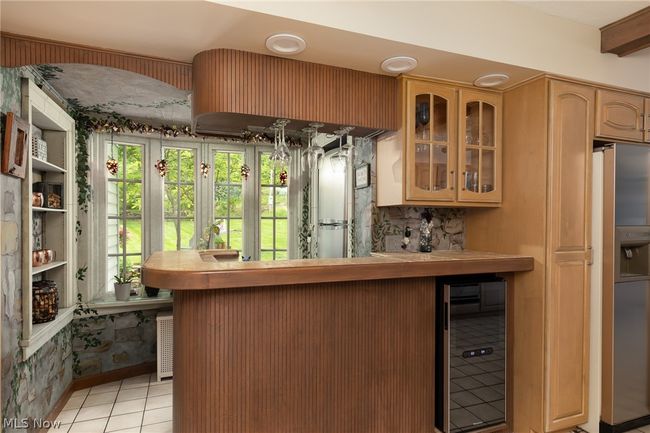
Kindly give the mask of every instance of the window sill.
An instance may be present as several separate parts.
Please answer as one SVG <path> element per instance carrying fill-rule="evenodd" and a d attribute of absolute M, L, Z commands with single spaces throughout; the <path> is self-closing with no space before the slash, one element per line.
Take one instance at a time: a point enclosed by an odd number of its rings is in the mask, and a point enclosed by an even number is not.
<path fill-rule="evenodd" d="M 113 298 L 109 298 L 104 300 L 97 300 L 88 304 L 89 308 L 96 309 L 99 315 L 116 314 L 127 312 L 154 309 L 173 305 L 173 299 L 168 292 L 164 292 L 155 297 L 147 297 L 133 296 L 127 301 L 118 301 Z"/>
<path fill-rule="evenodd" d="M 52 321 L 40 324 L 36 324 L 32 325 L 32 333 L 29 339 L 19 341 L 23 351 L 23 360 L 26 360 L 39 350 L 42 346 L 53 338 L 61 330 L 72 321 L 75 307 L 60 308 L 57 317 Z"/>

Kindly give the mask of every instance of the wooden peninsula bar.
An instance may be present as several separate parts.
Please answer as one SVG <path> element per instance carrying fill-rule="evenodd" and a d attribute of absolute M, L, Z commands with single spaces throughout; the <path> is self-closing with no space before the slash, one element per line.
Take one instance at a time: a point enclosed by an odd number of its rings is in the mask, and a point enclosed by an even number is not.
<path fill-rule="evenodd" d="M 363 258 L 296 260 L 269 262 L 245 262 L 223 261 L 197 251 L 155 252 L 143 265 L 143 282 L 147 286 L 174 290 L 174 361 L 173 428 L 175 433 L 430 433 L 434 432 L 435 278 L 441 276 L 496 273 L 506 276 L 512 292 L 512 273 L 533 270 L 533 259 L 529 257 L 465 251 L 439 251 L 431 253 L 383 253 Z"/>

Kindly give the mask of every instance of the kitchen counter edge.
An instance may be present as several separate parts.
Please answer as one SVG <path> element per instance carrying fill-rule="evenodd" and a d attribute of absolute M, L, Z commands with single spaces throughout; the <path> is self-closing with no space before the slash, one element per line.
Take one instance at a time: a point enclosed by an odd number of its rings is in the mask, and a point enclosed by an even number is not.
<path fill-rule="evenodd" d="M 303 259 L 268 262 L 248 262 L 204 260 L 198 251 L 180 251 L 156 252 L 146 260 L 142 268 L 142 280 L 145 286 L 175 290 L 204 290 L 276 286 L 317 283 L 458 275 L 489 273 L 523 272 L 533 270 L 534 262 L 533 257 L 473 251 L 435 251 L 431 253 L 374 253 L 369 257 L 330 259 Z"/>

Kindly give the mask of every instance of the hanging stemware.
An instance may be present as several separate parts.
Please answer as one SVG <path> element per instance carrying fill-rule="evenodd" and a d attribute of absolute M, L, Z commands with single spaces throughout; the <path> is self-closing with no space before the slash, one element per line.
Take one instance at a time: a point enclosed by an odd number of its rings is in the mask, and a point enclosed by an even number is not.
<path fill-rule="evenodd" d="M 303 129 L 308 135 L 308 147 L 303 153 L 307 166 L 306 168 L 310 171 L 317 168 L 318 159 L 324 155 L 323 149 L 319 145 L 314 145 L 313 140 L 317 137 L 318 129 L 325 125 L 321 123 L 310 123 L 308 128 Z"/>
<path fill-rule="evenodd" d="M 290 164 L 291 156 L 286 142 L 285 133 L 285 127 L 290 121 L 286 119 L 279 119 L 273 124 L 274 136 L 274 150 L 271 154 L 270 159 L 272 161 L 273 165 L 276 170 L 283 170 Z"/>
<path fill-rule="evenodd" d="M 347 135 L 354 127 L 347 126 L 349 127 L 344 127 L 334 132 L 339 138 L 339 149 L 337 153 L 330 158 L 330 162 L 332 166 L 333 172 L 344 173 L 346 168 L 351 146 L 346 143 L 345 147 L 342 143 L 343 137 Z"/>

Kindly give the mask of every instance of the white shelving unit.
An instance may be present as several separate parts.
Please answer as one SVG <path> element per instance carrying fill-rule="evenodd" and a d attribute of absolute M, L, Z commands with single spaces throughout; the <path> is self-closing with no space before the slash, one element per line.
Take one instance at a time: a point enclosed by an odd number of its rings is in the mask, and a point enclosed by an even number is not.
<path fill-rule="evenodd" d="M 76 272 L 76 259 L 75 226 L 77 210 L 74 162 L 75 158 L 75 122 L 68 114 L 30 80 L 22 79 L 22 115 L 31 125 L 29 137 L 30 145 L 34 127 L 39 128 L 48 146 L 48 159 L 44 160 L 31 156 L 28 160 L 28 167 L 22 190 L 22 219 L 23 259 L 22 286 L 23 324 L 21 346 L 23 350 L 23 359 L 27 359 L 62 329 L 72 320 L 77 289 Z M 40 324 L 32 324 L 32 282 L 41 278 L 56 281 L 59 292 L 59 313 L 53 321 Z M 63 201 L 61 209 L 32 206 L 32 184 L 40 181 L 55 182 L 63 185 Z M 33 235 L 33 224 L 34 216 L 40 216 L 42 220 L 42 247 L 54 250 L 57 261 L 37 267 L 32 267 Z"/>

